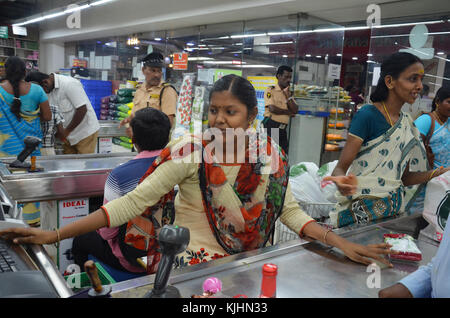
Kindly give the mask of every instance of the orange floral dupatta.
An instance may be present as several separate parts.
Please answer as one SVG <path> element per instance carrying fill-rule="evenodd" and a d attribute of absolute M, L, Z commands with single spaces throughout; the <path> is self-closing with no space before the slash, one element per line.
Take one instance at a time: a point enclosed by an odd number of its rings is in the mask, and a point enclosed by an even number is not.
<path fill-rule="evenodd" d="M 289 169 L 286 156 L 279 146 L 271 143 L 270 137 L 267 137 L 267 142 L 262 145 L 258 143 L 258 147 L 266 148 L 265 156 L 259 156 L 255 163 L 249 163 L 249 155 L 247 150 L 245 164 L 242 164 L 234 185 L 229 184 L 224 172 L 213 156 L 207 151 L 206 142 L 194 141 L 188 143 L 177 149 L 166 147 L 141 179 L 140 183 L 160 165 L 170 160 L 185 158 L 196 151 L 201 151 L 204 159 L 199 165 L 199 176 L 204 208 L 212 231 L 217 241 L 229 255 L 262 247 L 267 243 L 274 228 L 275 221 L 281 214 L 288 182 L 288 173 Z M 164 224 L 172 224 L 175 220 L 174 197 L 174 189 L 161 198 L 157 204 L 146 209 L 144 213 L 128 222 L 124 236 L 124 242 L 138 250 L 147 254 L 147 273 L 154 273 L 160 260 L 158 249 L 157 234 Z M 270 170 L 274 173 L 263 173 Z"/>
<path fill-rule="evenodd" d="M 262 155 L 258 156 L 255 163 L 250 163 L 248 149 L 245 158 L 245 162 L 241 166 L 234 185 L 229 183 L 221 166 L 210 157 L 201 162 L 199 172 L 200 186 L 203 198 L 203 203 L 211 229 L 217 241 L 228 254 L 234 254 L 263 247 L 267 243 L 274 228 L 275 221 L 281 214 L 288 182 L 289 169 L 286 156 L 279 146 L 272 143 L 268 136 L 264 144 L 258 142 L 257 149 L 267 149 Z M 210 155 L 204 152 L 204 156 Z"/>

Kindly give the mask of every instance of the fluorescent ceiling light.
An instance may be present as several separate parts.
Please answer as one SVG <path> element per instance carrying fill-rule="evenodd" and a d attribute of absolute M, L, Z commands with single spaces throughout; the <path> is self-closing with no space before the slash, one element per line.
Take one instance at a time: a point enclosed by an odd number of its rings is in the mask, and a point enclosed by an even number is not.
<path fill-rule="evenodd" d="M 443 20 L 436 20 L 434 21 L 415 22 L 413 23 L 400 23 L 396 24 L 380 25 L 374 25 L 371 27 L 376 28 L 384 28 L 393 27 L 410 26 L 414 26 L 420 24 L 434 24 L 446 22 Z"/>
<path fill-rule="evenodd" d="M 320 58 L 323 57 L 319 55 L 317 56 L 316 57 L 316 58 Z"/>
<path fill-rule="evenodd" d="M 243 38 L 254 37 L 265 36 L 268 34 L 266 33 L 261 33 L 259 34 L 250 34 L 236 35 L 232 35 L 229 37 L 234 38 Z"/>
<path fill-rule="evenodd" d="M 207 61 L 214 60 L 214 58 L 206 57 L 188 57 L 188 61 Z"/>
<path fill-rule="evenodd" d="M 337 54 L 336 55 L 336 56 L 341 57 L 343 55 L 339 53 Z"/>
<path fill-rule="evenodd" d="M 266 34 L 270 36 L 279 35 L 287 35 L 296 34 L 299 32 L 295 31 L 287 31 L 283 32 L 270 32 Z"/>
<path fill-rule="evenodd" d="M 208 50 L 211 48 L 203 47 L 191 47 L 189 48 L 185 48 L 185 50 L 191 50 L 189 51 L 198 50 Z"/>
<path fill-rule="evenodd" d="M 440 79 L 446 80 L 450 80 L 450 78 L 449 78 L 438 76 L 433 75 L 429 74 L 424 74 L 424 76 L 427 76 Z"/>
<path fill-rule="evenodd" d="M 45 19 L 49 19 L 64 15 L 66 14 L 63 10 L 62 12 L 58 12 L 58 13 L 51 14 L 44 16 Z"/>
<path fill-rule="evenodd" d="M 239 67 L 246 68 L 276 68 L 275 66 L 269 65 L 259 65 L 255 64 L 255 65 L 250 64 L 248 65 L 242 65 Z"/>
<path fill-rule="evenodd" d="M 275 42 L 261 43 L 257 45 L 278 45 L 291 44 L 295 42 L 292 41 L 288 41 L 286 42 Z"/>
<path fill-rule="evenodd" d="M 91 4 L 92 6 L 96 6 L 104 4 L 115 0 L 100 0 L 92 3 Z"/>
<path fill-rule="evenodd" d="M 352 60 L 358 60 L 358 57 L 352 57 Z"/>
<path fill-rule="evenodd" d="M 161 38 L 154 38 L 155 41 L 161 41 L 163 39 Z"/>
<path fill-rule="evenodd" d="M 311 54 L 307 54 L 304 56 L 308 57 L 311 57 Z"/>
<path fill-rule="evenodd" d="M 87 8 L 91 6 L 90 4 L 84 4 L 86 5 L 78 6 L 68 9 L 64 10 L 64 13 L 68 14 L 69 13 L 75 12 L 76 11 L 80 11 Z"/>
<path fill-rule="evenodd" d="M 46 15 L 45 15 L 22 22 L 12 24 L 15 26 L 21 26 L 25 25 L 42 21 L 48 19 L 50 19 L 74 12 L 83 10 L 88 8 L 92 6 L 96 6 L 110 2 L 116 0 L 100 0 L 92 3 L 88 2 L 84 2 L 86 3 L 82 5 L 77 5 L 68 9 L 63 10 L 59 12 L 50 13 Z"/>
<path fill-rule="evenodd" d="M 35 18 L 33 19 L 22 23 L 14 24 L 14 26 L 21 26 L 34 23 L 37 22 L 39 22 L 46 19 L 45 17 L 41 16 L 42 17 Z"/>
<path fill-rule="evenodd" d="M 437 35 L 450 34 L 450 32 L 448 31 L 446 32 L 430 32 L 426 34 L 428 35 Z"/>
<path fill-rule="evenodd" d="M 438 52 L 435 54 L 440 55 L 444 55 L 446 53 L 442 52 Z"/>
<path fill-rule="evenodd" d="M 220 65 L 233 64 L 233 62 L 231 61 L 206 61 L 202 64 L 215 64 Z"/>
<path fill-rule="evenodd" d="M 284 55 L 281 57 L 286 58 L 288 57 L 288 55 Z"/>

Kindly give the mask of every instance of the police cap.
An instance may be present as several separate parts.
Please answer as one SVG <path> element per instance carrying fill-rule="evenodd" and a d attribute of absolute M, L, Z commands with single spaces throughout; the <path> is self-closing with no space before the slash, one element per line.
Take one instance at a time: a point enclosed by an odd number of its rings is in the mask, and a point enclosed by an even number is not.
<path fill-rule="evenodd" d="M 140 61 L 144 63 L 144 66 L 154 67 L 158 67 L 162 68 L 165 66 L 164 62 L 164 58 L 162 54 L 157 52 L 152 52 L 146 56 Z"/>

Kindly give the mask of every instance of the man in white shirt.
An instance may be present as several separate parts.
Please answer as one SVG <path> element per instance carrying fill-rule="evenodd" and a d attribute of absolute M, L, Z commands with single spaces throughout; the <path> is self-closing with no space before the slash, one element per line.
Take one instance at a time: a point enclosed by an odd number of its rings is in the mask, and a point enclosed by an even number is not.
<path fill-rule="evenodd" d="M 48 74 L 37 72 L 31 72 L 25 80 L 39 83 L 44 90 L 48 95 L 50 104 L 57 105 L 61 114 L 64 119 L 64 126 L 62 138 L 64 142 L 63 148 L 65 154 L 85 154 L 94 153 L 96 148 L 99 128 L 100 128 L 95 112 L 87 96 L 81 83 L 76 79 L 69 76 L 58 75 L 54 73 Z"/>

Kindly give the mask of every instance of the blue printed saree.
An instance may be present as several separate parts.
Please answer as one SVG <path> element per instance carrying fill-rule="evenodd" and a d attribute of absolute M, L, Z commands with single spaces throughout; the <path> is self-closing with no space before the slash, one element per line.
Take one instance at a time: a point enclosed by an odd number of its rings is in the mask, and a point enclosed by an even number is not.
<path fill-rule="evenodd" d="M 355 175 L 358 180 L 358 187 L 355 194 L 347 197 L 337 194 L 338 203 L 330 213 L 330 219 L 333 227 L 341 227 L 352 224 L 367 224 L 375 220 L 395 216 L 407 210 L 422 187 L 416 187 L 407 192 L 403 184 L 401 178 L 408 164 L 410 171 L 425 171 L 427 168 L 426 153 L 420 138 L 420 134 L 408 114 L 401 113 L 399 120 L 384 134 L 363 144 L 348 172 Z"/>

